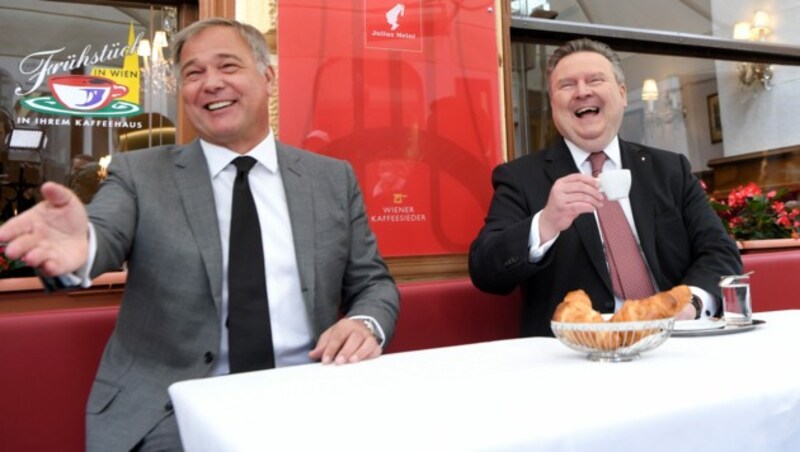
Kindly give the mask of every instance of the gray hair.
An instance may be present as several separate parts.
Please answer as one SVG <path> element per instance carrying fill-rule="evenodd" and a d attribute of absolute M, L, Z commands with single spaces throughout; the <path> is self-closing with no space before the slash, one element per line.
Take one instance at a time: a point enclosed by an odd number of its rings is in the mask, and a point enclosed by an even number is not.
<path fill-rule="evenodd" d="M 230 27 L 237 31 L 240 35 L 250 47 L 259 72 L 263 72 L 270 66 L 270 55 L 267 43 L 262 33 L 254 27 L 228 18 L 215 17 L 202 20 L 191 24 L 175 35 L 172 45 L 173 53 L 173 60 L 176 67 L 180 67 L 180 61 L 183 48 L 188 40 L 205 30 L 214 27 Z"/>
<path fill-rule="evenodd" d="M 574 53 L 581 52 L 592 52 L 597 53 L 609 60 L 612 65 L 617 84 L 625 84 L 625 78 L 618 55 L 606 44 L 586 38 L 579 38 L 581 39 L 572 40 L 557 48 L 548 59 L 546 67 L 546 75 L 548 82 L 558 63 L 564 58 Z"/>

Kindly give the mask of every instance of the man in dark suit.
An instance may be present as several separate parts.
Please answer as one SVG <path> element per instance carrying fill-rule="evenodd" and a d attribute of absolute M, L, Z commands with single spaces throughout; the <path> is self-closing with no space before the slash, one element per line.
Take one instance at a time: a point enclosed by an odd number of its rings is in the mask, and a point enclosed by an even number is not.
<path fill-rule="evenodd" d="M 586 39 L 572 41 L 557 49 L 548 61 L 547 72 L 553 120 L 562 137 L 547 149 L 498 166 L 493 173 L 494 196 L 484 226 L 470 248 L 469 269 L 473 283 L 482 290 L 493 293 L 508 293 L 520 286 L 524 301 L 520 329 L 523 336 L 552 335 L 550 323 L 555 307 L 570 290 L 583 289 L 589 294 L 595 309 L 601 312 L 614 312 L 625 301 L 619 293 L 615 293 L 604 251 L 607 238 L 601 235 L 595 211 L 607 201 L 600 192 L 597 179 L 591 176 L 590 154 L 603 152 L 607 155 L 602 171 L 627 167 L 632 172 L 632 183 L 629 198 L 619 201 L 646 264 L 654 291 L 664 291 L 680 284 L 689 285 L 694 297 L 677 318 L 692 319 L 715 314 L 720 302 L 719 276 L 742 273 L 741 261 L 735 244 L 727 235 L 696 178 L 691 173 L 688 160 L 683 155 L 627 142 L 617 137 L 627 103 L 624 76 L 617 56 L 607 45 Z"/>
<path fill-rule="evenodd" d="M 49 275 L 78 274 L 85 285 L 95 276 L 127 263 L 128 276 L 117 324 L 103 355 L 87 406 L 87 451 L 180 450 L 181 446 L 167 389 L 172 382 L 229 373 L 228 332 L 229 295 L 228 246 L 231 228 L 232 188 L 238 172 L 232 161 L 244 155 L 256 160 L 248 177 L 260 222 L 275 364 L 279 367 L 316 361 L 341 364 L 377 357 L 393 333 L 399 306 L 398 291 L 377 249 L 376 239 L 368 224 L 361 192 L 350 164 L 283 145 L 270 132 L 268 106 L 275 79 L 264 37 L 255 28 L 225 19 L 210 19 L 190 25 L 176 36 L 174 46 L 184 109 L 200 138 L 186 145 L 171 145 L 114 155 L 105 182 L 86 210 L 72 191 L 51 182 L 42 187 L 44 202 L 0 227 L 0 240 L 9 242 L 6 252 Z M 355 393 L 353 403 L 363 403 Z M 263 251 L 254 245 L 253 254 Z"/>

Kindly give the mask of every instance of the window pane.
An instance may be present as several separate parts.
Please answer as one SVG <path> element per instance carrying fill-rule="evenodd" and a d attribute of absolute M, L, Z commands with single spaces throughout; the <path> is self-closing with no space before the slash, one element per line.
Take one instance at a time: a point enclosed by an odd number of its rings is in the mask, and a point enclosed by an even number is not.
<path fill-rule="evenodd" d="M 724 37 L 731 38 L 735 23 L 742 21 L 754 21 L 756 11 L 761 9 L 765 13 L 766 25 L 772 28 L 796 14 L 800 1 L 796 0 L 783 0 L 779 2 L 758 2 L 749 0 L 622 0 L 510 0 L 512 16 L 549 18 L 558 21 L 603 25 Z M 779 33 L 771 38 L 775 42 L 791 43 L 791 33 Z"/>
<path fill-rule="evenodd" d="M 107 6 L 54 1 L 0 0 L 3 30 L 0 41 L 0 172 L 3 176 L 0 200 L 0 222 L 27 208 L 39 198 L 38 186 L 46 180 L 56 181 L 73 187 L 85 203 L 89 201 L 102 177 L 101 160 L 116 153 L 175 141 L 176 105 L 175 85 L 172 77 L 168 46 L 158 46 L 160 36 L 169 39 L 176 30 L 177 12 L 175 8 L 144 4 L 138 7 Z"/>
<path fill-rule="evenodd" d="M 766 151 L 775 152 L 794 147 L 800 142 L 800 129 L 792 125 L 800 95 L 800 67 L 794 66 L 741 63 L 709 59 L 667 56 L 620 52 L 627 88 L 628 104 L 620 132 L 621 138 L 686 155 L 697 175 L 708 176 L 715 159 L 752 155 Z M 552 121 L 543 67 L 554 46 L 514 43 L 512 47 L 513 62 L 513 89 L 516 135 L 515 156 L 537 151 L 551 142 L 557 134 Z M 647 79 L 653 80 L 657 89 L 655 96 L 643 96 L 643 87 Z M 780 177 L 787 182 L 800 180 L 797 172 Z M 716 180 L 718 188 L 729 189 L 724 180 Z M 766 72 L 772 72 L 769 81 Z M 707 180 L 712 187 L 715 181 Z"/>

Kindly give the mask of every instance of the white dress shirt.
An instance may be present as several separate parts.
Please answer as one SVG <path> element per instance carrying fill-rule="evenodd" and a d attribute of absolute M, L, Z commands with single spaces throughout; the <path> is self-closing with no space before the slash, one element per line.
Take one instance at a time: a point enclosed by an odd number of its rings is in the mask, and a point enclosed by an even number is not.
<path fill-rule="evenodd" d="M 259 216 L 266 272 L 267 289 L 276 367 L 309 363 L 308 353 L 314 346 L 311 320 L 303 301 L 290 218 L 283 182 L 278 166 L 274 135 L 270 133 L 264 140 L 246 154 L 259 162 L 249 172 L 249 182 Z M 236 169 L 231 162 L 241 155 L 228 149 L 199 140 L 208 163 L 219 227 L 223 260 L 223 275 L 227 275 L 233 185 L 236 175 Z M 227 276 L 223 278 L 222 308 L 220 312 L 221 340 L 220 355 L 211 373 L 216 375 L 229 373 L 227 328 L 225 326 L 228 308 L 228 283 Z"/>
<path fill-rule="evenodd" d="M 560 234 L 545 243 L 540 243 L 539 224 L 542 211 L 538 211 L 532 221 L 529 239 L 529 262 L 539 262 L 555 242 Z M 564 139 L 577 168 L 584 174 L 592 175 L 591 164 L 588 159 L 591 153 L 583 150 L 573 143 Z M 622 168 L 621 154 L 619 144 L 618 137 L 615 137 L 604 150 L 607 156 L 603 166 L 603 171 L 618 169 Z M 642 252 L 640 242 L 634 220 L 629 198 L 626 197 L 618 200 L 633 233 L 643 259 L 647 262 L 646 256 Z M 714 306 L 713 296 L 701 288 L 690 286 L 691 292 L 699 297 L 703 303 L 702 316 L 707 318 L 709 311 L 714 312 L 710 308 Z M 615 295 L 615 311 L 620 309 L 624 301 Z M 672 288 L 659 288 L 651 273 L 650 276 L 656 290 L 668 290 Z M 595 211 L 594 216 L 600 229 L 599 220 Z M 648 274 L 650 269 L 648 264 Z"/>

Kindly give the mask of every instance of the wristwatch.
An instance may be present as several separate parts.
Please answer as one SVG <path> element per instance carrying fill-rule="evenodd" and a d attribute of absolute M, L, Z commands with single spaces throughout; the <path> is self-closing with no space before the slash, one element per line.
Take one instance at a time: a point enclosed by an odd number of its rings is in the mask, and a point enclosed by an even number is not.
<path fill-rule="evenodd" d="M 372 336 L 380 346 L 382 340 L 377 330 L 375 323 L 370 319 L 362 318 L 358 320 L 360 320 L 366 327 L 369 331 Z"/>
<path fill-rule="evenodd" d="M 703 304 L 701 299 L 696 295 L 693 294 L 690 302 L 694 307 L 696 311 L 695 320 L 699 319 L 701 317 L 702 313 Z"/>

